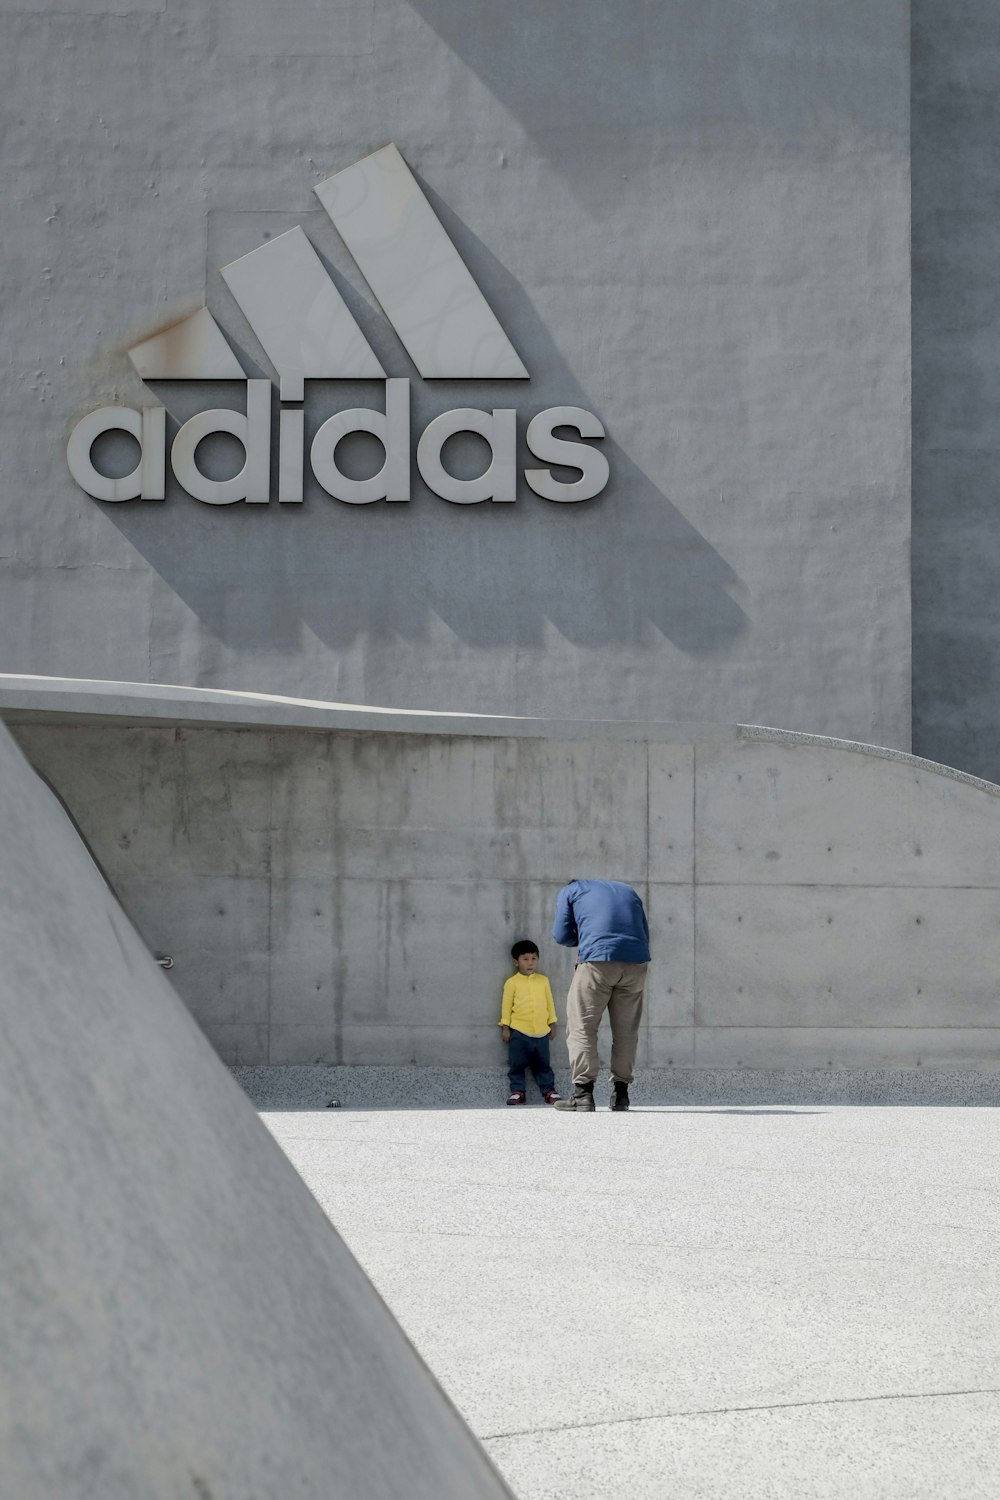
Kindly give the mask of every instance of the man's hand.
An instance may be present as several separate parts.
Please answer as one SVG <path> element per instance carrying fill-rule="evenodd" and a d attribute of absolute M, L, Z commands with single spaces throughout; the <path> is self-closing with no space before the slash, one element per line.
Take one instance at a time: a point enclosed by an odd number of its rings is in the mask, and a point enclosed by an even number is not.
<path fill-rule="evenodd" d="M 509 1043 L 511 1036 L 510 1028 L 506 1026 L 501 1026 L 501 1035 L 503 1043 Z"/>
<path fill-rule="evenodd" d="M 555 1023 L 551 1023 L 549 1030 L 549 1035 L 550 1039 L 554 1039 L 557 1034 L 557 1026 Z"/>

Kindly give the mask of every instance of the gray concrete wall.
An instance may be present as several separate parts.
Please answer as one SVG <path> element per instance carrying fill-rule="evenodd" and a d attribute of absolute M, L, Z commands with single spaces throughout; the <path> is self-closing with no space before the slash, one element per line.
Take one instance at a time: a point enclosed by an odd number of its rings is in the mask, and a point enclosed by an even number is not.
<path fill-rule="evenodd" d="M 551 0 L 486 9 L 449 0 L 288 0 L 89 0 L 80 5 L 0 0 L 5 238 L 0 277 L 3 348 L 0 479 L 5 525 L 0 571 L 0 666 L 15 671 L 290 692 L 357 702 L 512 713 L 773 722 L 901 746 L 909 745 L 909 510 L 908 5 L 902 0 L 832 6 L 819 0 L 748 6 L 742 1 Z M 302 222 L 388 370 L 412 377 L 415 422 L 457 405 L 517 404 L 522 418 L 554 403 L 582 403 L 605 422 L 613 477 L 604 495 L 584 506 L 555 506 L 523 492 L 515 506 L 450 507 L 417 485 L 411 505 L 350 508 L 310 490 L 303 506 L 206 507 L 171 489 L 165 503 L 97 504 L 74 487 L 64 461 L 66 434 L 79 414 L 106 401 L 140 404 L 145 393 L 124 358 L 128 346 L 206 297 L 253 373 L 272 372 L 218 274 L 219 264 Z M 527 385 L 420 382 L 312 194 L 313 184 L 392 138 L 398 143 L 532 373 Z M 155 390 L 175 420 L 209 404 L 239 404 L 239 390 L 177 386 Z M 307 427 L 335 408 L 377 400 L 376 390 L 318 382 L 307 398 Z"/>
<path fill-rule="evenodd" d="M 995 179 L 1000 140 L 1000 10 L 988 0 L 914 0 L 913 9 L 913 628 L 914 748 L 921 754 L 1000 780 L 1000 591 L 997 586 L 997 471 L 1000 458 L 1000 309 L 996 289 L 1000 244 Z"/>
<path fill-rule="evenodd" d="M 149 945 L 174 955 L 173 982 L 225 1059 L 235 1063 L 500 1066 L 496 1021 L 510 942 L 525 935 L 538 940 L 562 1015 L 573 955 L 548 939 L 556 890 L 577 875 L 605 875 L 634 882 L 647 901 L 655 955 L 639 1059 L 644 1068 L 997 1068 L 1000 1063 L 995 984 L 1000 963 L 1000 790 L 912 758 L 768 731 L 654 729 L 607 733 L 599 726 L 520 725 L 517 735 L 427 727 L 399 717 L 383 732 L 144 726 L 138 723 L 28 722 L 9 712 L 19 743 L 67 802 Z"/>
<path fill-rule="evenodd" d="M 111 896 L 62 810 L 0 728 L 0 1087 L 6 1118 L 0 1137 L 3 1231 L 0 1237 L 0 1493 L 12 1500 L 248 1500 L 285 1500 L 291 1495 L 502 1499 L 508 1491 L 302 1182 L 198 1031 Z"/>

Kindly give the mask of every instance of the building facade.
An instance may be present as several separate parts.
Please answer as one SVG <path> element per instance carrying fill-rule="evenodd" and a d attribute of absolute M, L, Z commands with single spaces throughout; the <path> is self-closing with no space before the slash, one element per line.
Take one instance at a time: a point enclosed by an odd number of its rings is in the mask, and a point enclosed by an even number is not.
<path fill-rule="evenodd" d="M 21 673 L 231 688 L 394 707 L 647 721 L 754 721 L 907 748 L 910 744 L 910 15 L 904 0 L 856 6 L 562 3 L 488 10 L 444 0 L 299 0 L 287 7 L 222 0 L 88 0 L 84 6 L 6 5 L 6 371 L 0 478 L 6 506 L 0 617 L 4 669 Z M 296 229 L 386 377 L 409 383 L 409 502 L 348 503 L 324 491 L 307 460 L 318 430 L 343 409 L 385 410 L 385 380 L 314 372 L 287 406 L 295 436 L 279 443 L 278 330 L 258 334 L 221 271 Z M 528 378 L 428 365 L 379 284 L 378 253 L 358 260 L 314 189 L 391 143 L 501 326 Z M 167 455 L 182 424 L 206 409 L 244 410 L 249 380 L 271 382 L 265 503 L 206 504 L 181 487 L 168 461 L 164 499 L 94 500 L 74 480 L 66 461 L 69 434 L 95 408 L 164 406 Z M 465 505 L 435 495 L 417 462 L 418 439 L 436 417 L 460 410 L 516 412 L 510 493 Z M 606 435 L 586 442 L 607 460 L 608 482 L 592 498 L 559 504 L 530 488 L 529 422 L 560 406 L 585 410 Z M 128 354 L 207 305 L 235 362 L 214 380 L 141 378 Z M 483 436 L 457 434 L 442 459 L 459 484 L 490 463 Z M 210 481 L 234 475 L 244 460 L 234 437 L 212 436 L 197 451 Z M 374 437 L 355 434 L 337 452 L 347 478 L 372 476 L 382 459 Z M 110 477 L 133 469 L 135 440 L 120 434 L 95 443 L 93 464 Z M 280 466 L 296 446 L 305 456 L 302 503 L 279 502 Z M 257 312 L 281 326 L 288 306 L 264 265 Z M 413 267 L 423 253 L 401 222 L 397 256 Z"/>
<path fill-rule="evenodd" d="M 0 596 L 0 713 L 73 816 L 148 946 L 174 957 L 173 982 L 228 1062 L 493 1065 L 496 993 L 513 937 L 540 936 L 562 880 L 593 873 L 631 879 L 645 894 L 657 955 L 640 1058 L 645 1068 L 995 1069 L 996 787 L 906 758 L 905 751 L 1000 782 L 993 479 L 996 350 L 994 137 L 1000 133 L 1000 22 L 983 2 L 815 0 L 512 4 L 496 11 L 451 0 L 84 0 L 73 7 L 0 0 L 5 121 Z M 571 958 L 548 956 L 562 988 Z"/>

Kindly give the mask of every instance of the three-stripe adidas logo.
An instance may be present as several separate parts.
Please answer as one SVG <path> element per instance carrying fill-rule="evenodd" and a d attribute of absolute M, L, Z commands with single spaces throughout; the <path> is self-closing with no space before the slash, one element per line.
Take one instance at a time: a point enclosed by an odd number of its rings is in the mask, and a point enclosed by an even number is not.
<path fill-rule="evenodd" d="M 224 280 L 278 375 L 281 406 L 278 421 L 277 501 L 295 504 L 303 500 L 305 383 L 308 379 L 385 380 L 385 409 L 356 408 L 332 414 L 315 433 L 309 455 L 313 474 L 330 496 L 350 504 L 410 500 L 410 380 L 389 377 L 303 230 L 298 226 L 221 268 Z M 396 146 L 389 145 L 316 186 L 317 195 L 415 366 L 424 379 L 528 380 L 528 372 Z M 222 408 L 199 413 L 180 426 L 170 447 L 171 468 L 184 490 L 207 504 L 270 502 L 272 382 L 248 377 L 221 329 L 206 307 L 129 350 L 130 360 L 142 380 L 247 381 L 246 415 Z M 429 423 L 416 444 L 416 466 L 429 489 L 450 503 L 513 502 L 517 496 L 516 409 L 462 407 L 442 414 Z M 104 407 L 83 417 L 70 436 L 66 458 L 75 481 L 92 497 L 106 501 L 165 499 L 166 415 L 162 405 L 142 408 Z M 564 428 L 587 440 L 605 436 L 599 419 L 581 407 L 559 405 L 536 414 L 527 425 L 526 446 L 540 463 L 575 468 L 581 477 L 570 483 L 555 477 L 549 468 L 524 468 L 525 481 L 536 494 L 553 501 L 579 501 L 601 493 L 610 475 L 606 456 L 586 442 L 557 435 Z M 244 447 L 245 466 L 229 480 L 211 479 L 199 469 L 196 454 L 201 440 L 217 431 L 233 434 Z M 474 479 L 457 478 L 445 468 L 441 452 L 449 437 L 471 431 L 487 440 L 492 457 L 486 472 Z M 131 474 L 118 478 L 99 473 L 91 455 L 96 438 L 112 430 L 126 431 L 140 442 L 140 460 Z M 360 430 L 375 435 L 386 452 L 383 467 L 368 479 L 350 478 L 336 463 L 340 439 Z"/>

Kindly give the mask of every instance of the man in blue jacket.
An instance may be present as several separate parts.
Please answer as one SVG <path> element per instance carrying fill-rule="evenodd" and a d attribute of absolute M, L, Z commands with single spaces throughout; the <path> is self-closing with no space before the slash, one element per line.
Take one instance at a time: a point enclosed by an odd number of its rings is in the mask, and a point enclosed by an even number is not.
<path fill-rule="evenodd" d="M 573 1097 L 555 1102 L 556 1109 L 580 1112 L 594 1112 L 593 1091 L 599 1068 L 597 1035 L 603 1013 L 608 1012 L 612 1035 L 611 1072 L 614 1088 L 610 1106 L 614 1112 L 629 1109 L 628 1085 L 632 1081 L 648 963 L 650 959 L 648 925 L 642 902 L 635 889 L 619 881 L 575 880 L 559 892 L 552 935 L 558 944 L 578 947 L 578 962 L 567 1000 L 567 1040 L 574 1090 Z"/>

